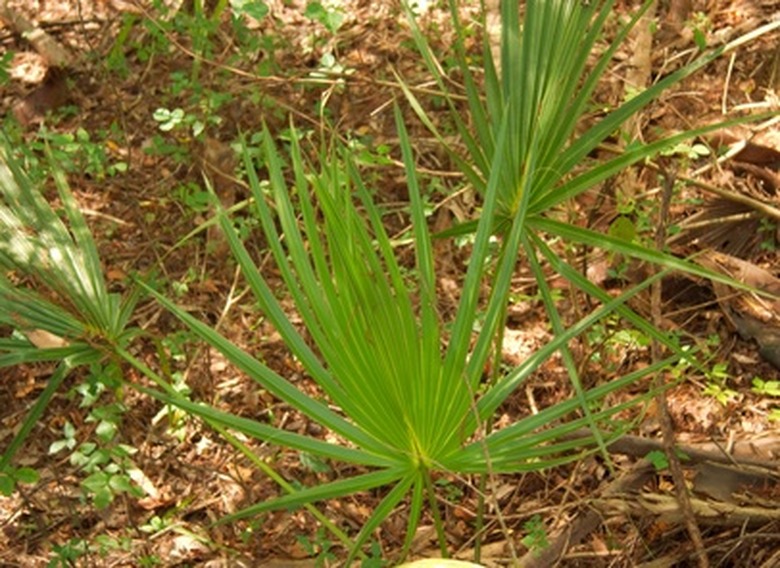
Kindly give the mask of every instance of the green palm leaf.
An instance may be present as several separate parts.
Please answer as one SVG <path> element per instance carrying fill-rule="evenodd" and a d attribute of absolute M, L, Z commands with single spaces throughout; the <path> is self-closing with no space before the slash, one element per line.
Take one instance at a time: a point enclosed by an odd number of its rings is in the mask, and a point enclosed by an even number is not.
<path fill-rule="evenodd" d="M 97 249 L 84 219 L 61 173 L 55 168 L 54 177 L 67 221 L 67 225 L 44 198 L 39 188 L 33 185 L 14 156 L 9 142 L 3 135 L 0 139 L 0 278 L 0 322 L 15 330 L 15 335 L 0 341 L 0 367 L 42 361 L 61 361 L 9 446 L 0 459 L 0 470 L 6 468 L 41 416 L 62 382 L 75 367 L 97 363 L 110 356 L 112 348 L 127 338 L 125 329 L 133 309 L 135 297 L 131 295 L 125 302 L 107 290 Z"/>

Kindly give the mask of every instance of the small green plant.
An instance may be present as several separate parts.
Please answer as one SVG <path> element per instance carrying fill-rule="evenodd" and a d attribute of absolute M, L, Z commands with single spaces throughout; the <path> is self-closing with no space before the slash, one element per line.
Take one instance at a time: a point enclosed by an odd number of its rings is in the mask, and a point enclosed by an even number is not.
<path fill-rule="evenodd" d="M 765 381 L 759 377 L 755 377 L 752 382 L 752 391 L 755 393 L 772 397 L 780 397 L 780 381 L 774 380 Z"/>
<path fill-rule="evenodd" d="M 184 373 L 178 369 L 185 364 L 188 358 L 188 350 L 193 347 L 196 338 L 189 331 L 181 331 L 168 334 L 158 344 L 158 356 L 163 372 L 163 376 L 167 378 L 168 388 L 180 396 L 189 399 L 191 392 Z M 152 420 L 152 425 L 158 425 L 163 419 L 167 421 L 166 433 L 182 441 L 187 433 L 187 426 L 190 422 L 188 414 L 175 406 L 164 404 Z"/>
<path fill-rule="evenodd" d="M 6 50 L 0 57 L 0 85 L 6 85 L 10 80 L 10 76 L 9 71 L 10 65 L 14 57 L 14 52 L 10 50 Z"/>
<path fill-rule="evenodd" d="M 28 484 L 36 484 L 40 477 L 38 472 L 34 468 L 26 467 L 14 468 L 10 466 L 5 466 L 0 472 L 0 494 L 7 496 L 11 496 L 16 489 L 17 484 L 21 483 Z"/>
<path fill-rule="evenodd" d="M 211 202 L 210 194 L 204 189 L 202 185 L 194 182 L 189 182 L 177 186 L 174 190 L 178 200 L 189 209 L 195 212 L 203 213 L 209 210 Z"/>
<path fill-rule="evenodd" d="M 267 16 L 269 12 L 269 8 L 267 4 L 261 0 L 230 0 L 230 5 L 235 18 L 239 18 L 242 16 L 248 16 L 257 20 L 261 20 Z"/>
<path fill-rule="evenodd" d="M 63 426 L 63 437 L 60 439 L 52 443 L 49 449 L 49 453 L 54 454 L 59 452 L 65 449 L 72 450 L 76 447 L 77 443 L 76 436 L 76 428 L 67 420 Z"/>
<path fill-rule="evenodd" d="M 705 373 L 706 383 L 703 393 L 714 398 L 721 404 L 725 406 L 731 401 L 737 398 L 738 393 L 727 386 L 727 382 L 730 377 L 727 363 L 716 363 Z"/>
<path fill-rule="evenodd" d="M 122 78 L 126 78 L 130 72 L 130 68 L 127 61 L 128 40 L 139 21 L 138 15 L 130 13 L 124 13 L 122 16 L 120 29 L 117 35 L 105 61 L 106 69 L 117 74 Z"/>
<path fill-rule="evenodd" d="M 549 546 L 547 531 L 540 515 L 535 515 L 523 524 L 523 529 L 528 533 L 521 540 L 522 544 L 535 553 L 540 553 Z"/>
<path fill-rule="evenodd" d="M 341 27 L 345 19 L 345 16 L 342 10 L 331 3 L 324 4 L 318 1 L 311 1 L 307 3 L 304 13 L 305 16 L 321 24 L 332 34 L 336 34 Z"/>
<path fill-rule="evenodd" d="M 62 170 L 66 172 L 76 172 L 85 174 L 99 180 L 126 172 L 128 167 L 127 163 L 120 160 L 114 161 L 110 158 L 108 149 L 110 138 L 108 134 L 104 132 L 98 134 L 98 140 L 93 140 L 93 136 L 83 128 L 78 128 L 75 133 L 64 133 L 50 130 L 44 126 L 37 133 L 36 137 L 30 144 L 25 146 L 23 152 L 28 171 L 38 170 L 41 179 L 48 174 L 47 170 L 34 154 L 41 155 L 49 154 Z"/>
<path fill-rule="evenodd" d="M 180 108 L 178 108 L 171 110 L 161 107 L 154 111 L 153 118 L 158 124 L 158 129 L 164 132 L 169 132 L 182 125 L 186 116 L 184 110 Z M 190 119 L 191 121 L 195 119 Z"/>
<path fill-rule="evenodd" d="M 234 38 L 238 46 L 237 53 L 228 60 L 235 64 L 249 60 L 258 60 L 254 70 L 258 76 L 266 77 L 279 71 L 277 60 L 275 56 L 279 41 L 278 37 L 271 33 L 257 33 L 257 29 L 252 29 L 249 24 L 252 20 L 261 21 L 268 15 L 269 9 L 266 3 L 259 0 L 231 0 L 231 21 Z"/>
<path fill-rule="evenodd" d="M 189 267 L 186 273 L 179 280 L 171 281 L 170 286 L 176 298 L 180 298 L 186 295 L 190 289 L 190 285 L 198 280 L 198 275 L 196 269 L 193 267 Z"/>
<path fill-rule="evenodd" d="M 125 493 L 135 497 L 141 497 L 145 494 L 136 486 L 132 482 L 131 478 L 124 472 L 122 467 L 115 463 L 110 463 L 97 469 L 82 481 L 81 485 L 91 497 L 97 509 L 104 509 L 109 506 L 117 495 Z M 128 454 L 113 451 L 109 459 L 123 458 L 128 457 Z M 107 459 L 101 452 L 96 454 L 100 456 L 100 460 Z M 89 461 L 95 461 L 95 456 L 88 456 Z"/>
<path fill-rule="evenodd" d="M 752 382 L 753 384 L 752 391 L 763 396 L 776 398 L 780 396 L 780 381 L 774 380 L 766 381 L 758 377 L 755 377 Z M 770 421 L 776 421 L 780 420 L 780 408 L 771 408 L 766 418 Z"/>
<path fill-rule="evenodd" d="M 645 455 L 645 459 L 649 461 L 654 466 L 655 470 L 659 472 L 666 470 L 669 466 L 669 461 L 666 453 L 660 450 L 654 450 Z"/>
<path fill-rule="evenodd" d="M 661 151 L 659 155 L 668 156 L 677 156 L 685 158 L 688 160 L 696 160 L 711 155 L 710 148 L 704 144 L 685 141 L 674 145 Z"/>
<path fill-rule="evenodd" d="M 458 484 L 454 483 L 450 480 L 443 478 L 436 480 L 435 485 L 442 490 L 443 494 L 447 501 L 455 503 L 461 502 L 464 494 L 463 489 Z"/>
<path fill-rule="evenodd" d="M 188 147 L 183 144 L 169 141 L 166 137 L 162 137 L 159 133 L 152 136 L 150 145 L 144 149 L 144 152 L 150 155 L 164 156 L 168 156 L 178 163 L 182 163 L 187 162 L 190 158 L 190 151 Z"/>
<path fill-rule="evenodd" d="M 157 566 L 161 566 L 163 563 L 162 559 L 155 555 L 143 555 L 138 559 L 139 565 L 143 568 L 153 568 Z"/>
<path fill-rule="evenodd" d="M 139 497 L 144 493 L 133 484 L 128 471 L 133 467 L 130 458 L 136 450 L 129 446 L 121 444 L 111 444 L 117 432 L 118 417 L 124 412 L 116 403 L 108 406 L 94 408 L 87 418 L 87 422 L 98 422 L 95 432 L 99 442 L 78 442 L 76 430 L 70 422 L 66 422 L 63 428 L 63 438 L 52 443 L 48 452 L 54 454 L 64 450 L 71 450 L 70 463 L 86 473 L 87 477 L 82 482 L 82 487 L 91 498 L 98 509 L 103 509 L 109 505 L 119 493 L 127 493 Z"/>
<path fill-rule="evenodd" d="M 78 441 L 79 434 L 71 422 L 67 421 L 63 424 L 62 438 L 52 443 L 49 449 L 51 455 L 67 449 L 70 453 L 70 463 L 88 475 L 82 482 L 82 487 L 93 500 L 97 508 L 102 509 L 108 506 L 117 494 L 126 492 L 136 496 L 142 496 L 143 492 L 132 484 L 129 471 L 135 467 L 129 459 L 137 451 L 130 446 L 116 442 L 125 408 L 120 402 L 112 402 L 101 405 L 96 404 L 105 392 L 117 392 L 121 384 L 121 372 L 115 363 L 103 364 L 93 363 L 85 380 L 74 387 L 71 392 L 77 394 L 81 397 L 80 407 L 91 409 L 84 421 L 94 424 L 94 438 L 83 442 Z"/>
<path fill-rule="evenodd" d="M 654 450 L 645 455 L 645 459 L 649 461 L 654 466 L 655 470 L 659 472 L 667 470 L 669 467 L 669 462 L 668 457 L 663 450 Z M 682 462 L 690 461 L 690 456 L 683 452 L 683 451 L 675 447 L 675 453 L 678 459 Z"/>
<path fill-rule="evenodd" d="M 349 139 L 348 146 L 353 152 L 357 163 L 361 165 L 370 166 L 387 166 L 393 163 L 391 156 L 391 147 L 383 143 L 379 144 L 374 147 L 370 140 L 354 137 Z"/>
<path fill-rule="evenodd" d="M 299 452 L 299 459 L 301 464 L 305 469 L 315 473 L 324 473 L 322 474 L 330 473 L 332 469 L 325 460 L 322 459 L 315 455 L 305 452 Z"/>
<path fill-rule="evenodd" d="M 320 59 L 319 64 L 316 70 L 310 73 L 310 77 L 317 79 L 322 79 L 329 80 L 335 77 L 335 83 L 330 83 L 337 86 L 339 90 L 343 89 L 346 84 L 342 75 L 349 75 L 354 73 L 354 70 L 350 69 L 339 63 L 335 55 L 329 51 L 322 55 Z"/>
<path fill-rule="evenodd" d="M 389 561 L 384 558 L 380 544 L 375 540 L 371 540 L 369 547 L 369 553 L 362 561 L 359 568 L 385 568 L 391 565 Z"/>
<path fill-rule="evenodd" d="M 77 565 L 77 560 L 87 554 L 89 550 L 88 544 L 86 540 L 77 538 L 72 538 L 66 544 L 62 545 L 53 544 L 52 549 L 55 556 L 47 563 L 47 568 L 71 568 Z"/>
<path fill-rule="evenodd" d="M 642 331 L 634 328 L 627 328 L 620 317 L 613 314 L 591 327 L 585 335 L 593 351 L 591 358 L 592 362 L 601 364 L 606 371 L 614 371 L 622 364 L 621 359 L 626 352 L 636 353 L 647 349 L 652 341 L 649 335 Z"/>
<path fill-rule="evenodd" d="M 766 251 L 776 251 L 778 246 L 777 237 L 777 231 L 778 227 L 776 222 L 767 218 L 762 217 L 760 221 L 759 234 L 763 237 L 760 245 L 760 249 Z"/>
<path fill-rule="evenodd" d="M 713 26 L 709 15 L 703 12 L 695 12 L 688 22 L 686 24 L 693 32 L 693 38 L 696 45 L 702 51 L 707 48 L 707 34 L 712 31 Z"/>
<path fill-rule="evenodd" d="M 514 304 L 527 303 L 541 303 L 543 299 L 540 293 L 537 292 L 533 294 L 517 293 L 513 293 L 510 295 L 510 299 Z M 552 298 L 554 302 L 559 303 L 565 299 L 564 292 L 559 289 L 552 290 Z"/>
<path fill-rule="evenodd" d="M 178 407 L 174 405 L 163 405 L 160 411 L 156 414 L 152 420 L 152 424 L 157 424 L 167 417 L 167 430 L 168 434 L 182 441 L 185 437 L 187 433 L 186 427 L 189 422 L 189 414 L 183 411 Z M 170 386 L 172 390 L 182 397 L 190 398 L 191 390 L 182 372 L 176 371 L 170 374 Z"/>
<path fill-rule="evenodd" d="M 161 533 L 168 529 L 171 525 L 171 521 L 167 516 L 161 517 L 157 515 L 153 515 L 148 519 L 146 523 L 142 524 L 139 528 L 140 531 L 150 535 Z"/>
<path fill-rule="evenodd" d="M 228 96 L 214 92 L 210 92 L 206 95 L 198 95 L 200 109 L 198 113 L 192 112 L 186 112 L 181 108 L 170 109 L 163 107 L 157 108 L 154 112 L 152 117 L 158 124 L 158 129 L 163 132 L 175 132 L 183 130 L 188 130 L 188 136 L 199 139 L 208 125 L 218 125 L 221 119 L 213 112 L 223 104 Z M 200 118 L 201 114 L 205 118 Z"/>
<path fill-rule="evenodd" d="M 128 552 L 132 550 L 132 540 L 130 537 L 124 536 L 116 538 L 109 535 L 102 534 L 96 536 L 94 540 L 93 548 L 96 548 L 99 555 L 104 558 L 113 552 L 117 551 L 122 552 Z"/>
<path fill-rule="evenodd" d="M 328 565 L 336 560 L 336 556 L 332 551 L 333 543 L 327 538 L 325 529 L 319 526 L 313 538 L 304 535 L 300 535 L 296 537 L 298 543 L 310 556 L 315 558 L 315 566 L 319 568 Z"/>
<path fill-rule="evenodd" d="M 168 55 L 171 46 L 170 35 L 172 31 L 172 21 L 164 17 L 158 19 L 146 18 L 141 19 L 141 24 L 144 29 L 142 34 L 133 34 L 142 39 L 130 42 L 129 46 L 140 62 L 145 63 L 155 57 Z M 153 4 L 158 13 L 164 16 L 169 9 L 164 3 L 156 0 Z"/>

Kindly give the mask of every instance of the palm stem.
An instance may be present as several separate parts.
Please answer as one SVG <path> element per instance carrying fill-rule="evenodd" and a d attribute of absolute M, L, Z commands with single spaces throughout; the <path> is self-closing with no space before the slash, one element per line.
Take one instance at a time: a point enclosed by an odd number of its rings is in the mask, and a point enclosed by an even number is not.
<path fill-rule="evenodd" d="M 436 497 L 435 489 L 430 474 L 430 470 L 426 468 L 423 474 L 427 495 L 428 493 L 429 504 L 434 523 L 434 525 L 439 543 L 440 551 L 442 558 L 449 558 L 446 535 L 444 527 Z"/>

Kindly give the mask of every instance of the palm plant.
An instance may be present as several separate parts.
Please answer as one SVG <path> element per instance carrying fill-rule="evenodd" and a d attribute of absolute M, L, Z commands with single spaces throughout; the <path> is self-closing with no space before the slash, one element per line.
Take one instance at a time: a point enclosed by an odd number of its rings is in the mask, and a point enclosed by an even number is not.
<path fill-rule="evenodd" d="M 576 125 L 581 124 L 596 87 L 616 51 L 652 3 L 647 0 L 628 23 L 617 31 L 615 38 L 590 69 L 587 62 L 614 8 L 614 0 L 594 2 L 570 2 L 566 0 L 531 0 L 525 3 L 525 17 L 521 22 L 518 2 L 501 2 L 500 62 L 494 61 L 487 38 L 483 50 L 484 74 L 482 84 L 477 79 L 464 48 L 465 28 L 460 21 L 455 0 L 449 1 L 456 34 L 454 50 L 466 92 L 469 122 L 464 119 L 449 81 L 409 9 L 409 19 L 415 42 L 451 111 L 450 116 L 467 151 L 465 159 L 439 131 L 411 89 L 403 81 L 399 82 L 412 108 L 448 152 L 478 193 L 484 197 L 498 153 L 505 153 L 495 216 L 495 232 L 506 235 L 510 223 L 517 215 L 524 219 L 523 249 L 531 259 L 539 253 L 551 262 L 559 262 L 538 238 L 542 234 L 605 249 L 672 268 L 696 272 L 695 266 L 645 247 L 554 219 L 549 213 L 576 196 L 615 175 L 626 168 L 680 142 L 738 122 L 756 120 L 772 113 L 703 126 L 645 144 L 633 141 L 623 153 L 607 161 L 595 161 L 588 158 L 609 136 L 615 135 L 629 118 L 656 99 L 660 94 L 719 57 L 780 26 L 778 22 L 770 23 L 703 55 L 636 94 L 580 134 L 575 135 Z M 447 234 L 472 232 L 477 222 L 468 222 Z M 502 128 L 508 128 L 508 144 L 500 145 L 498 140 Z M 587 282 L 577 279 L 576 286 L 587 287 Z"/>
<path fill-rule="evenodd" d="M 125 299 L 108 292 L 96 247 L 85 221 L 61 173 L 55 172 L 55 181 L 68 225 L 62 220 L 25 173 L 13 155 L 9 141 L 4 136 L 0 142 L 0 268 L 0 323 L 15 329 L 15 334 L 0 340 L 0 368 L 26 363 L 59 361 L 58 365 L 9 446 L 0 457 L 0 475 L 5 493 L 13 489 L 18 472 L 10 467 L 12 459 L 71 370 L 78 366 L 100 363 L 110 357 L 114 345 L 121 345 L 129 339 L 130 332 L 126 328 L 136 300 L 132 295 Z"/>
<path fill-rule="evenodd" d="M 665 91 L 720 56 L 780 26 L 776 21 L 701 56 L 635 95 L 578 135 L 575 130 L 585 117 L 595 89 L 616 51 L 653 2 L 647 0 L 617 34 L 590 69 L 588 61 L 614 9 L 614 1 L 572 2 L 565 0 L 528 0 L 522 21 L 518 2 L 501 2 L 500 61 L 494 61 L 487 37 L 483 47 L 484 77 L 478 82 L 464 47 L 465 29 L 459 19 L 457 1 L 449 1 L 456 34 L 454 51 L 465 90 L 469 121 L 463 118 L 450 82 L 407 6 L 413 37 L 449 108 L 450 116 L 466 149 L 465 158 L 439 131 L 410 87 L 399 81 L 412 109 L 448 152 L 478 194 L 487 202 L 480 216 L 492 215 L 494 233 L 503 237 L 503 255 L 515 255 L 519 250 L 532 269 L 555 335 L 564 331 L 541 261 L 587 295 L 601 302 L 608 302 L 610 296 L 565 261 L 547 242 L 554 240 L 597 248 L 660 266 L 713 278 L 712 274 L 687 261 L 645 245 L 566 222 L 555 212 L 575 197 L 631 166 L 681 142 L 731 124 L 762 117 L 747 117 L 693 129 L 645 144 L 634 140 L 623 153 L 603 162 L 588 158 L 606 139 L 619 131 L 626 121 Z M 642 317 L 622 305 L 615 309 L 625 320 L 680 357 L 686 356 L 677 345 Z M 577 368 L 566 345 L 560 350 L 573 386 L 582 402 L 582 394 Z M 478 221 L 469 221 L 439 235 L 448 236 L 474 231 Z M 496 175 L 500 178 L 495 205 L 488 210 L 489 181 Z M 501 345 L 503 325 L 498 327 L 496 345 Z M 499 160 L 502 165 L 498 174 L 494 171 Z"/>
<path fill-rule="evenodd" d="M 158 392 L 149 393 L 223 426 L 321 457 L 366 466 L 371 471 L 262 502 L 225 519 L 234 520 L 268 511 L 381 487 L 391 488 L 355 540 L 352 554 L 409 493 L 411 497 L 407 549 L 427 497 L 438 520 L 432 483 L 437 472 L 498 473 L 537 470 L 580 458 L 594 439 L 570 441 L 564 435 L 588 425 L 608 439 L 622 431 L 608 420 L 637 401 L 606 408 L 599 404 L 608 395 L 663 367 L 668 361 L 614 380 L 493 433 L 486 428 L 495 410 L 542 361 L 639 290 L 611 300 L 569 329 L 562 330 L 551 342 L 492 385 L 482 384 L 483 372 L 506 305 L 515 261 L 509 254 L 500 259 L 486 306 L 480 306 L 479 291 L 485 275 L 492 234 L 492 213 L 497 204 L 503 164 L 499 153 L 487 192 L 458 311 L 447 338 L 438 317 L 433 255 L 408 134 L 397 112 L 397 124 L 408 179 L 416 257 L 416 284 L 408 284 L 369 192 L 347 152 L 340 150 L 322 158 L 323 169 L 315 173 L 307 168 L 297 141 L 290 146 L 295 185 L 286 184 L 283 164 L 267 130 L 264 134 L 264 148 L 276 216 L 269 206 L 248 153 L 245 158 L 256 209 L 280 272 L 320 356 L 307 344 L 286 315 L 225 216 L 220 220 L 233 252 L 263 312 L 278 329 L 286 343 L 337 410 L 307 396 L 218 333 L 154 291 L 148 290 L 187 326 L 270 392 L 338 435 L 345 443 L 339 446 L 280 430 Z M 521 240 L 523 220 L 512 222 L 509 239 Z M 442 524 L 437 522 L 443 550 L 445 543 Z M 479 319 L 482 325 L 475 339 L 472 331 Z"/>
<path fill-rule="evenodd" d="M 540 262 L 544 262 L 588 296 L 607 303 L 609 296 L 566 262 L 548 242 L 555 240 L 593 247 L 678 270 L 701 274 L 700 267 L 630 240 L 612 237 L 561 220 L 554 212 L 571 199 L 638 162 L 651 157 L 663 149 L 725 125 L 712 124 L 645 144 L 633 141 L 622 154 L 602 162 L 588 159 L 606 138 L 617 133 L 630 117 L 657 98 L 661 93 L 725 53 L 779 26 L 776 21 L 702 56 L 632 97 L 580 134 L 576 134 L 599 81 L 619 46 L 653 2 L 647 0 L 589 69 L 588 61 L 614 8 L 614 2 L 570 2 L 566 0 L 528 0 L 522 21 L 518 2 L 501 2 L 500 59 L 495 62 L 486 36 L 483 50 L 484 74 L 479 82 L 464 47 L 465 29 L 460 22 L 457 3 L 451 0 L 450 5 L 456 33 L 455 60 L 466 92 L 467 119 L 458 107 L 459 93 L 452 93 L 450 80 L 415 21 L 411 9 L 407 9 L 414 39 L 450 110 L 449 115 L 466 150 L 465 155 L 452 146 L 449 138 L 442 135 L 410 87 L 398 80 L 412 109 L 448 152 L 485 203 L 479 222 L 492 215 L 494 232 L 502 237 L 503 255 L 523 254 L 533 273 L 555 334 L 563 333 L 563 325 Z M 686 356 L 672 340 L 623 304 L 615 308 L 619 315 L 679 357 Z M 575 361 L 565 344 L 561 346 L 561 355 L 585 417 L 589 415 Z M 489 184 L 501 159 L 500 180 L 495 206 L 490 208 Z M 472 220 L 439 235 L 448 236 L 474 231 L 478 222 Z M 500 353 L 503 325 L 498 326 L 495 342 Z M 589 422 L 597 442 L 603 448 L 598 430 Z M 508 128 L 508 143 L 502 138 Z"/>
<path fill-rule="evenodd" d="M 95 247 L 64 183 L 58 184 L 73 235 L 31 188 L 16 189 L 24 179 L 9 159 L 0 171 L 5 201 L 0 210 L 0 224 L 13 229 L 0 244 L 1 266 L 35 278 L 51 296 L 25 289 L 8 278 L 0 280 L 0 321 L 21 329 L 45 330 L 63 342 L 37 351 L 21 336 L 2 341 L 0 364 L 62 359 L 53 390 L 73 365 L 115 355 L 153 379 L 160 388 L 132 387 L 203 418 L 238 445 L 228 429 L 326 459 L 362 466 L 363 473 L 283 495 L 227 517 L 225 521 L 379 488 L 386 490 L 382 500 L 354 540 L 351 557 L 404 498 L 409 500 L 407 551 L 428 498 L 444 553 L 447 542 L 435 498 L 434 479 L 438 474 L 499 474 L 542 469 L 577 459 L 631 427 L 613 418 L 649 395 L 606 407 L 605 397 L 657 371 L 682 354 L 672 341 L 625 305 L 626 300 L 651 284 L 652 278 L 614 299 L 594 286 L 560 258 L 542 236 L 546 234 L 606 247 L 672 267 L 688 268 L 686 262 L 565 224 L 544 215 L 563 201 L 661 147 L 662 143 L 643 147 L 574 175 L 575 167 L 648 98 L 629 101 L 579 141 L 568 141 L 595 85 L 596 78 L 580 79 L 587 56 L 613 3 L 529 0 L 522 35 L 517 10 L 505 3 L 501 81 L 488 59 L 486 105 L 482 102 L 475 79 L 464 69 L 476 135 L 459 125 L 471 155 L 458 161 L 483 198 L 481 217 L 471 225 L 475 235 L 460 302 L 452 323 L 439 317 L 433 254 L 409 136 L 398 111 L 395 116 L 411 202 L 415 257 L 414 279 L 407 277 L 370 194 L 348 152 L 337 144 L 321 156 L 320 170 L 307 163 L 295 135 L 290 148 L 293 186 L 285 178 L 286 167 L 268 131 L 262 135 L 271 196 L 266 195 L 249 151 L 243 153 L 256 211 L 275 261 L 314 346 L 307 342 L 284 310 L 216 200 L 220 224 L 258 304 L 327 399 L 327 403 L 307 395 L 245 351 L 145 284 L 139 283 L 196 334 L 269 392 L 334 433 L 343 443 L 334 444 L 225 412 L 180 396 L 126 348 L 126 327 L 132 304 L 107 293 Z M 581 386 L 566 344 L 613 311 L 672 349 L 674 357 L 588 390 Z M 501 336 L 512 277 L 520 248 L 539 281 L 539 289 L 550 314 L 555 338 L 515 368 L 485 383 L 484 369 Z M 501 429 L 494 429 L 493 414 L 528 376 L 557 351 L 564 354 L 575 396 Z M 541 270 L 545 262 L 601 302 L 601 306 L 566 329 Z M 499 234 L 503 253 L 490 265 L 492 239 Z M 567 433 L 589 427 L 591 438 L 569 439 Z M 40 413 L 51 395 L 47 387 L 36 412 Z M 597 65 L 595 77 L 609 62 L 606 53 Z M 483 301 L 479 290 L 489 281 L 489 296 Z M 420 40 L 421 51 L 432 65 L 431 53 Z M 422 109 L 407 89 L 411 103 Z"/>
<path fill-rule="evenodd" d="M 298 450 L 370 468 L 366 473 L 289 493 L 227 517 L 225 521 L 382 487 L 390 489 L 355 539 L 352 555 L 404 498 L 410 498 L 406 551 L 428 498 L 444 553 L 446 544 L 434 496 L 433 478 L 440 473 L 493 474 L 542 469 L 579 458 L 595 446 L 601 447 L 628 427 L 609 420 L 639 399 L 606 409 L 600 403 L 607 395 L 665 367 L 670 359 L 586 391 L 581 384 L 566 343 L 613 311 L 672 350 L 674 359 L 684 355 L 676 344 L 624 304 L 627 299 L 651 284 L 652 278 L 613 299 L 561 259 L 541 235 L 545 233 L 588 244 L 603 246 L 673 268 L 701 271 L 673 257 L 554 220 L 544 214 L 576 194 L 663 147 L 698 133 L 690 132 L 632 150 L 608 162 L 574 173 L 595 146 L 664 88 L 710 61 L 716 54 L 708 55 L 628 102 L 574 142 L 568 142 L 602 71 L 630 27 L 625 28 L 588 77 L 582 79 L 587 57 L 611 9 L 613 3 L 530 0 L 521 32 L 516 3 L 503 3 L 502 80 L 487 54 L 485 103 L 460 51 L 475 135 L 457 118 L 460 133 L 469 148 L 468 160 L 453 154 L 483 198 L 481 215 L 471 226 L 475 237 L 459 307 L 448 335 L 438 314 L 431 236 L 427 228 L 409 136 L 397 111 L 396 122 L 405 166 L 413 221 L 416 281 L 408 283 L 369 191 L 347 152 L 338 147 L 321 157 L 321 171 L 308 167 L 294 136 L 291 148 L 293 187 L 285 181 L 284 166 L 267 130 L 264 134 L 265 165 L 270 175 L 271 207 L 247 151 L 244 156 L 256 210 L 280 273 L 317 350 L 310 347 L 293 325 L 222 212 L 219 221 L 259 305 L 326 396 L 327 405 L 305 395 L 267 367 L 154 291 L 148 291 L 202 338 L 270 392 L 336 434 L 345 443 L 336 445 L 288 432 L 156 392 L 149 393 L 166 402 L 178 404 L 213 423 Z M 483 372 L 497 337 L 501 337 L 513 270 L 519 249 L 524 250 L 551 318 L 555 338 L 516 368 L 483 384 Z M 492 416 L 517 386 L 557 350 L 563 353 L 576 396 L 499 430 L 492 431 Z M 602 303 L 600 307 L 567 329 L 563 324 L 541 269 L 544 261 Z M 489 274 L 485 271 L 494 234 L 500 235 L 503 250 Z M 589 426 L 591 438 L 571 442 L 565 434 Z M 418 31 L 420 49 L 433 70 L 438 68 Z M 491 293 L 483 306 L 480 302 L 480 287 L 489 277 Z M 409 89 L 408 99 L 435 132 Z"/>
<path fill-rule="evenodd" d="M 582 133 L 575 135 L 575 129 L 586 115 L 595 89 L 617 50 L 652 2 L 647 0 L 627 24 L 622 26 L 596 63 L 589 68 L 588 61 L 614 8 L 614 0 L 594 2 L 569 2 L 565 0 L 531 0 L 525 4 L 525 18 L 520 19 L 518 2 L 501 2 L 501 25 L 500 62 L 494 60 L 486 37 L 483 52 L 484 76 L 478 81 L 463 46 L 467 34 L 460 20 L 455 0 L 450 0 L 451 12 L 456 33 L 454 51 L 466 93 L 469 123 L 457 107 L 451 84 L 408 8 L 409 20 L 415 42 L 451 111 L 450 116 L 467 151 L 465 159 L 439 131 L 410 88 L 401 80 L 400 85 L 416 114 L 435 135 L 480 194 L 484 196 L 496 153 L 500 151 L 497 142 L 501 126 L 507 122 L 510 141 L 503 150 L 506 154 L 496 220 L 497 231 L 501 232 L 516 213 L 525 208 L 530 231 L 543 214 L 628 167 L 682 141 L 722 127 L 725 123 L 712 124 L 647 144 L 632 142 L 623 154 L 604 162 L 592 162 L 587 158 L 604 140 L 618 132 L 627 120 L 667 90 L 721 56 L 779 27 L 778 22 L 770 23 L 705 54 L 632 96 Z M 624 252 L 640 253 L 639 249 L 624 249 Z M 552 226 L 546 223 L 541 229 L 548 231 Z M 562 237 L 569 238 L 573 235 L 567 231 Z"/>

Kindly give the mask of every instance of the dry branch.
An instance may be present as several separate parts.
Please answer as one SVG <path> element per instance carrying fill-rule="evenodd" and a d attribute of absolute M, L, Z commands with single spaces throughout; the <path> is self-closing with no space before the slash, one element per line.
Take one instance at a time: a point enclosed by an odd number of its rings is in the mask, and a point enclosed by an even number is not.
<path fill-rule="evenodd" d="M 10 7 L 5 1 L 0 7 L 0 18 L 19 35 L 31 44 L 34 48 L 46 61 L 50 67 L 66 68 L 71 66 L 75 60 L 66 47 L 61 45 L 50 35 Z"/>

